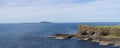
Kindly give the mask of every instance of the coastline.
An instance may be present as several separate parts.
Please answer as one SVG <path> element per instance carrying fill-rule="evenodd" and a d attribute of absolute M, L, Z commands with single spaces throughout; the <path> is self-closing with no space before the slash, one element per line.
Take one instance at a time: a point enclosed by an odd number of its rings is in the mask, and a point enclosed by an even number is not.
<path fill-rule="evenodd" d="M 55 36 L 49 36 L 49 37 L 57 39 L 69 39 L 73 38 L 77 40 L 84 40 L 94 42 L 99 43 L 99 45 L 107 45 L 120 46 L 120 41 L 119 43 L 120 38 L 110 38 L 98 37 L 90 37 L 86 36 L 76 37 L 76 34 L 75 36 L 71 35 L 73 37 L 64 37 L 65 33 L 62 37 L 62 33 L 61 35 Z"/>
<path fill-rule="evenodd" d="M 111 32 L 110 32 L 112 28 L 112 31 L 116 31 L 116 26 L 111 26 L 112 27 L 106 28 L 106 26 L 100 26 L 98 27 L 98 26 L 87 26 L 87 25 L 81 25 L 78 27 L 78 32 L 74 34 L 55 34 L 48 37 L 52 37 L 56 39 L 70 39 L 70 38 L 74 38 L 78 40 L 86 40 L 86 41 L 96 42 L 99 43 L 100 45 L 113 45 L 113 46 L 120 46 L 120 36 L 116 36 L 120 34 L 116 34 L 116 33 L 118 33 L 118 32 L 112 32 L 112 34 L 115 34 L 114 36 L 110 36 L 111 35 Z M 118 30 L 120 30 L 120 28 L 117 28 Z M 105 27 L 103 28 L 103 27 Z M 107 31 L 105 32 L 105 31 Z M 103 31 L 104 30 L 104 31 Z M 109 30 L 110 30 L 110 31 Z M 106 33 L 107 32 L 107 33 Z M 110 34 L 110 35 L 109 35 Z"/>

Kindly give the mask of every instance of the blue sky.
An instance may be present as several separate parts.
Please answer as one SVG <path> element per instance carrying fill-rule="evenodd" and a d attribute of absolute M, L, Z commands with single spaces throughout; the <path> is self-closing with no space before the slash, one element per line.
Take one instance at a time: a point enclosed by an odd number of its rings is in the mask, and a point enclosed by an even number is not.
<path fill-rule="evenodd" d="M 37 22 L 44 21 L 61 22 L 119 22 L 120 20 L 120 0 L 1 0 L 0 3 L 0 23 L 13 23 L 30 22 Z"/>

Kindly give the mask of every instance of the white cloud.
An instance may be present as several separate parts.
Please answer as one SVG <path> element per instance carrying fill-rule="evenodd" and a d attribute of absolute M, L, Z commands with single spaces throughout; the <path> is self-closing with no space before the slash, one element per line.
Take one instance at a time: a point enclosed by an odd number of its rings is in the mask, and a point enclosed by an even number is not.
<path fill-rule="evenodd" d="M 48 21 L 63 22 L 67 22 L 82 21 L 88 21 L 86 22 L 93 21 L 118 21 L 119 18 L 120 20 L 119 14 L 120 16 L 119 11 L 120 13 L 120 0 L 98 0 L 90 2 L 84 3 L 70 3 L 74 0 L 62 0 L 64 1 L 58 0 L 33 0 L 35 1 L 31 0 L 12 0 L 10 1 L 0 8 L 0 21 L 5 22 L 26 22 L 24 21 L 28 22 L 41 21 L 47 20 Z"/>

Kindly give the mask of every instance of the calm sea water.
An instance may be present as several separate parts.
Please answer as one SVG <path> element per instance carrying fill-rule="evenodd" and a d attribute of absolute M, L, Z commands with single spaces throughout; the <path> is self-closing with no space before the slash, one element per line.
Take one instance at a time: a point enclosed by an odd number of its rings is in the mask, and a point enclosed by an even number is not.
<path fill-rule="evenodd" d="M 91 22 L 87 22 L 85 23 L 48 23 L 32 24 L 0 24 L 0 48 L 120 48 L 120 47 L 115 47 L 110 45 L 104 46 L 102 46 L 97 43 L 93 43 L 89 41 L 84 41 L 80 40 L 72 39 L 59 40 L 52 38 L 48 38 L 47 36 L 54 34 L 60 33 L 71 34 L 75 33 L 77 32 L 77 28 L 78 24 L 85 24 L 94 26 L 99 25 L 103 25 L 101 26 L 108 25 L 119 25 L 120 23 L 116 22 L 107 23 L 103 22 L 102 24 L 101 22 L 95 23 L 93 22 L 89 23 Z"/>

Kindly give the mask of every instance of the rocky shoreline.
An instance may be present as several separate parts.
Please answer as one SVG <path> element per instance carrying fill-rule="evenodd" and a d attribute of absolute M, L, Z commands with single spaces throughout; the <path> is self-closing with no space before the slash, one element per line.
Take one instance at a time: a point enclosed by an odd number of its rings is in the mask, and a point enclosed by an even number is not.
<path fill-rule="evenodd" d="M 48 37 L 52 37 L 56 39 L 69 39 L 73 37 L 75 35 L 65 34 L 55 34 Z"/>
<path fill-rule="evenodd" d="M 74 38 L 78 40 L 87 40 L 93 42 L 99 43 L 101 45 L 109 45 L 120 46 L 120 38 L 109 38 L 99 37 L 87 36 L 82 35 L 82 36 L 71 35 L 69 34 L 70 35 L 66 34 L 54 34 L 56 35 L 48 36 L 56 39 L 69 39 Z"/>
<path fill-rule="evenodd" d="M 109 34 L 103 34 L 103 33 L 107 33 L 100 30 L 103 30 L 106 31 L 106 28 L 104 29 L 103 28 L 99 28 L 99 27 L 93 27 L 93 26 L 84 26 L 83 24 L 82 26 L 79 26 L 79 29 L 78 29 L 79 31 L 76 34 L 55 34 L 48 37 L 52 37 L 56 39 L 71 39 L 71 38 L 74 38 L 78 40 L 88 40 L 92 42 L 96 42 L 99 43 L 100 45 L 113 45 L 113 46 L 120 46 L 120 37 L 110 37 L 110 36 L 108 36 L 110 33 L 108 32 Z M 94 28 L 95 30 L 93 30 Z M 113 29 L 112 31 L 114 31 Z M 98 30 L 99 30 L 99 31 Z M 101 31 L 101 32 L 100 31 Z"/>

